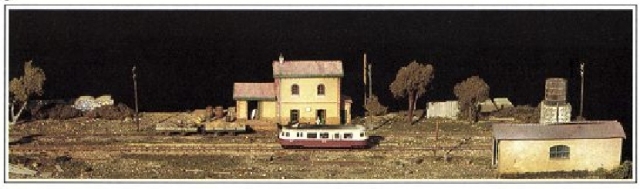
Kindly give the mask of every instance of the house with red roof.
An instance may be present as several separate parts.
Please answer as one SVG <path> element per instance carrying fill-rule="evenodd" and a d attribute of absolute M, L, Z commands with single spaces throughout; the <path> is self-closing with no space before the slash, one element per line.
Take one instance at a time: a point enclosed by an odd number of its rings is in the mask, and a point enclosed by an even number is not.
<path fill-rule="evenodd" d="M 234 83 L 233 98 L 236 102 L 238 119 L 266 121 L 283 124 L 294 122 L 334 125 L 350 123 L 351 102 L 350 98 L 341 94 L 341 81 L 344 74 L 341 60 L 285 60 L 281 54 L 279 59 L 272 62 L 274 82 L 264 83 Z"/>

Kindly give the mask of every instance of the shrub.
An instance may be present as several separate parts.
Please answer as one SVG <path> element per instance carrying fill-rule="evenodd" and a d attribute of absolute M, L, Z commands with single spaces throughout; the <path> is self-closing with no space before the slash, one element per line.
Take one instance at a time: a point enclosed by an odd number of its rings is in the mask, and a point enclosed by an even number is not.
<path fill-rule="evenodd" d="M 540 116 L 540 110 L 538 107 L 524 106 L 518 106 L 514 107 L 508 107 L 492 113 L 491 116 L 500 117 L 512 117 L 519 121 L 527 123 L 535 123 L 539 122 Z"/>
<path fill-rule="evenodd" d="M 32 119 L 39 120 L 47 119 L 48 117 L 48 111 L 54 107 L 56 105 L 52 104 L 48 104 L 44 105 L 42 104 L 38 104 L 31 108 L 29 112 Z"/>
<path fill-rule="evenodd" d="M 372 95 L 368 98 L 367 99 L 367 103 L 364 107 L 370 115 L 378 116 L 383 115 L 387 113 L 387 107 L 383 105 L 378 101 L 378 97 L 374 95 Z"/>
<path fill-rule="evenodd" d="M 611 171 L 611 179 L 631 179 L 632 175 L 632 165 L 631 161 L 627 161 L 629 160 L 625 161 L 624 162 L 624 163 L 612 170 Z"/>
<path fill-rule="evenodd" d="M 119 103 L 117 106 L 109 105 L 99 107 L 85 113 L 85 117 L 92 118 L 101 118 L 109 120 L 122 120 L 127 117 L 131 117 L 134 113 L 134 111 L 123 103 Z"/>
<path fill-rule="evenodd" d="M 48 118 L 58 120 L 65 120 L 81 116 L 81 112 L 70 105 L 61 105 L 59 104 L 48 110 Z"/>

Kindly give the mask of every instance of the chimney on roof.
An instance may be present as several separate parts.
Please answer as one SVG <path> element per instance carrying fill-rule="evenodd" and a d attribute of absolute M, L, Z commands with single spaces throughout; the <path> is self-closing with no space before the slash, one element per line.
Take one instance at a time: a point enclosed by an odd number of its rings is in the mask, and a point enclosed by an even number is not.
<path fill-rule="evenodd" d="M 279 62 L 281 65 L 284 61 L 284 55 L 283 57 L 282 53 L 280 53 L 279 58 Z"/>

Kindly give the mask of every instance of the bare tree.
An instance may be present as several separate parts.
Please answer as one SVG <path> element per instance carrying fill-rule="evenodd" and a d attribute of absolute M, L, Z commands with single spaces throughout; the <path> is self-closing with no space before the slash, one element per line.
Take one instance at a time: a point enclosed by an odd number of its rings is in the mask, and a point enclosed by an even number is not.
<path fill-rule="evenodd" d="M 413 116 L 413 112 L 416 106 L 418 98 L 426 93 L 426 86 L 430 83 L 434 76 L 434 67 L 430 64 L 423 64 L 413 61 L 408 65 L 401 68 L 398 72 L 394 81 L 389 86 L 390 90 L 396 98 L 407 97 L 409 106 L 407 118 L 411 123 Z"/>
<path fill-rule="evenodd" d="M 28 101 L 30 97 L 35 95 L 40 96 L 44 93 L 43 86 L 46 79 L 45 73 L 42 69 L 38 67 L 32 66 L 32 60 L 25 62 L 24 67 L 24 75 L 17 78 L 13 78 L 10 82 L 10 86 L 9 90 L 10 94 L 10 101 L 9 108 L 11 119 L 9 124 L 11 125 L 15 124 L 26 107 Z M 19 106 L 19 108 L 16 113 L 16 106 Z"/>
<path fill-rule="evenodd" d="M 478 76 L 473 76 L 461 82 L 456 84 L 454 88 L 454 95 L 458 98 L 458 102 L 460 110 L 461 117 L 469 120 L 474 121 L 478 110 L 478 103 L 485 101 L 489 98 L 489 92 L 490 88 L 488 84 L 484 82 L 484 80 Z"/>

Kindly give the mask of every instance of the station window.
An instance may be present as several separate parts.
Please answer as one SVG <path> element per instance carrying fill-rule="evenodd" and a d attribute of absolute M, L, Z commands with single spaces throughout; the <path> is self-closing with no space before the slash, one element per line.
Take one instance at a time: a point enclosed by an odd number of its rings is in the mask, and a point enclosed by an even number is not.
<path fill-rule="evenodd" d="M 550 152 L 549 152 L 551 160 L 552 159 L 569 159 L 570 155 L 570 149 L 568 146 L 564 145 L 555 145 L 550 148 Z"/>
<path fill-rule="evenodd" d="M 335 133 L 334 136 L 335 139 L 339 139 L 340 137 L 339 133 Z"/>
<path fill-rule="evenodd" d="M 307 138 L 317 138 L 317 133 L 313 132 L 309 132 L 311 133 L 307 133 Z"/>
<path fill-rule="evenodd" d="M 320 133 L 320 138 L 329 138 L 329 133 L 327 132 L 324 132 Z"/>
<path fill-rule="evenodd" d="M 351 133 L 344 133 L 344 137 L 342 138 L 348 139 L 353 138 L 353 134 Z"/>
<path fill-rule="evenodd" d="M 291 109 L 293 110 L 290 110 L 290 122 L 295 123 L 297 123 L 299 118 L 299 110 L 295 109 Z"/>
<path fill-rule="evenodd" d="M 319 84 L 317 87 L 317 95 L 321 96 L 325 95 L 325 86 L 323 84 Z"/>
<path fill-rule="evenodd" d="M 297 84 L 293 84 L 291 88 L 291 91 L 292 95 L 299 95 L 299 86 Z"/>

